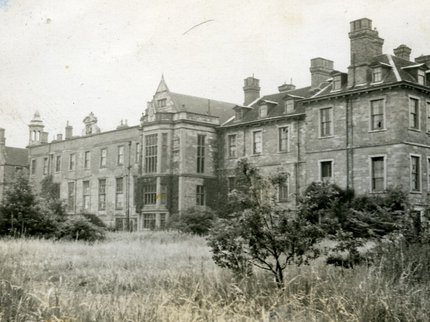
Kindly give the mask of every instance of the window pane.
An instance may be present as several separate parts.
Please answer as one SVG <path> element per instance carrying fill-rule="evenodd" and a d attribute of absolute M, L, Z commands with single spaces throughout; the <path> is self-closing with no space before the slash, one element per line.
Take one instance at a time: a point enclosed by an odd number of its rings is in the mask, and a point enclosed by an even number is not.
<path fill-rule="evenodd" d="M 262 132 L 260 131 L 255 131 L 257 132 L 253 132 L 253 153 L 256 154 L 262 153 Z"/>
<path fill-rule="evenodd" d="M 280 151 L 284 152 L 288 150 L 288 128 L 286 127 L 281 127 L 283 128 L 279 128 L 279 151 Z"/>
<path fill-rule="evenodd" d="M 372 161 L 372 191 L 383 191 L 384 189 L 384 178 L 385 174 L 384 165 L 384 158 L 382 157 L 375 157 L 371 159 Z"/>

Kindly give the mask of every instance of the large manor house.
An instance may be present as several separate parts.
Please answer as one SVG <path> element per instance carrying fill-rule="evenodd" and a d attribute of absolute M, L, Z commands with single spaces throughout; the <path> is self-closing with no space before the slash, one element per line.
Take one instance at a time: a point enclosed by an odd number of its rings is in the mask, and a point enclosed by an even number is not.
<path fill-rule="evenodd" d="M 393 54 L 383 54 L 383 40 L 373 28 L 371 20 L 365 18 L 350 22 L 350 64 L 347 71 L 335 70 L 333 61 L 319 57 L 310 60 L 311 83 L 307 87 L 297 88 L 292 84 L 282 84 L 274 94 L 260 96 L 259 79 L 250 76 L 244 80 L 242 104 L 230 103 L 172 92 L 163 77 L 138 126 L 129 126 L 123 122 L 116 130 L 101 132 L 93 112 L 84 118 L 82 135 L 75 135 L 71 126 L 67 125 L 64 134 L 59 134 L 49 143 L 41 115 L 35 114 L 29 125 L 29 141 L 26 149 L 5 147 L 5 131 L 0 129 L 0 195 L 16 172 L 27 166 L 30 179 L 37 188 L 45 176 L 52 175 L 53 181 L 60 184 L 60 194 L 70 214 L 85 212 L 96 214 L 110 226 L 123 230 L 129 221 L 133 230 L 162 228 L 170 215 L 183 213 L 190 208 L 218 207 L 216 196 L 221 188 L 234 189 L 236 162 L 245 157 L 265 174 L 285 173 L 288 179 L 276 189 L 278 201 L 291 209 L 295 209 L 297 196 L 312 182 L 325 181 L 332 182 L 344 188 L 349 187 L 359 194 L 383 193 L 389 187 L 400 186 L 409 193 L 416 211 L 425 211 L 430 189 L 430 54 L 411 59 L 411 49 L 403 44 L 394 49 Z"/>

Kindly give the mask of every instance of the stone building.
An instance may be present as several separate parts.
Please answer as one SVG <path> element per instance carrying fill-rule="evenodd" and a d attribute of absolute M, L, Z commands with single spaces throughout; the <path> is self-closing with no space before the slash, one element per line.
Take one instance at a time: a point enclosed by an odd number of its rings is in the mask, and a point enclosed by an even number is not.
<path fill-rule="evenodd" d="M 291 177 L 286 187 L 280 187 L 279 199 L 294 207 L 294 195 L 299 194 L 310 183 L 316 181 L 331 181 L 343 187 L 353 188 L 357 193 L 381 193 L 388 187 L 400 186 L 408 192 L 417 210 L 422 210 L 426 207 L 430 185 L 430 55 L 418 57 L 411 61 L 411 49 L 402 44 L 394 50 L 394 55 L 383 53 L 383 40 L 373 28 L 371 19 L 364 18 L 351 22 L 349 35 L 351 60 L 347 72 L 334 70 L 332 61 L 322 58 L 311 59 L 311 87 L 296 89 L 292 84 L 285 84 L 279 87 L 279 93 L 259 97 L 259 81 L 252 77 L 245 80 L 245 104 L 235 106 L 235 117 L 223 124 L 221 128 L 224 155 L 222 167 L 226 173 L 230 173 L 238 157 L 247 157 L 259 167 L 271 171 L 284 171 Z"/>
<path fill-rule="evenodd" d="M 98 215 L 107 225 L 121 229 L 126 227 L 129 218 L 131 229 L 137 229 L 137 215 L 135 210 L 134 193 L 134 183 L 139 170 L 140 150 L 140 131 L 139 126 L 128 126 L 122 122 L 116 130 L 101 132 L 97 125 L 97 119 L 92 112 L 83 120 L 84 125 L 81 136 L 73 136 L 73 127 L 67 124 L 65 128 L 65 137 L 58 133 L 55 140 L 48 142 L 48 133 L 43 131 L 44 124 L 37 111 L 29 125 L 30 136 L 28 148 L 30 161 L 30 178 L 35 184 L 36 188 L 40 189 L 40 182 L 48 175 L 52 175 L 53 182 L 60 184 L 60 196 L 66 203 L 68 214 L 89 213 Z"/>
<path fill-rule="evenodd" d="M 8 186 L 14 179 L 17 173 L 22 171 L 26 172 L 28 168 L 28 153 L 27 149 L 11 147 L 6 146 L 5 130 L 2 128 L 0 128 L 0 203 L 3 201 L 4 193 Z"/>
<path fill-rule="evenodd" d="M 276 93 L 261 96 L 259 80 L 252 76 L 245 79 L 243 104 L 235 104 L 171 92 L 163 77 L 138 126 L 129 127 L 124 124 L 113 131 L 101 132 L 97 125 L 97 119 L 92 113 L 85 118 L 82 136 L 73 136 L 71 127 L 67 125 L 65 139 L 60 134 L 56 140 L 48 143 L 42 120 L 37 112 L 29 126 L 30 177 L 37 183 L 50 173 L 60 185 L 61 197 L 66 200 L 70 214 L 84 211 L 96 214 L 111 226 L 125 227 L 129 217 L 133 227 L 139 230 L 164 226 L 169 215 L 183 212 L 190 208 L 217 207 L 215 195 L 224 179 L 232 190 L 235 184 L 234 171 L 238 159 L 246 157 L 266 174 L 284 172 L 288 179 L 277 189 L 278 201 L 290 209 L 296 208 L 296 197 L 313 181 L 331 181 L 342 187 L 352 188 L 358 193 L 382 193 L 386 188 L 400 186 L 409 193 L 417 210 L 424 210 L 430 190 L 430 55 L 417 57 L 412 61 L 410 48 L 403 44 L 394 49 L 394 55 L 383 53 L 383 40 L 372 26 L 372 20 L 364 18 L 351 22 L 349 35 L 351 60 L 347 71 L 335 71 L 333 61 L 318 56 L 310 61 L 311 82 L 308 87 L 297 88 L 292 84 L 282 84 Z"/>

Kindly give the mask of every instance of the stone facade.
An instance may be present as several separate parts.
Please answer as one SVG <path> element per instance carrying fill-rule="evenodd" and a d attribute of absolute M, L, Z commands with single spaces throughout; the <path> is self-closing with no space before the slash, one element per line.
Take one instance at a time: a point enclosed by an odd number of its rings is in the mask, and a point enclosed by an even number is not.
<path fill-rule="evenodd" d="M 372 26 L 372 20 L 365 18 L 351 22 L 350 43 L 350 64 L 347 72 L 335 71 L 333 61 L 319 57 L 312 59 L 310 64 L 311 82 L 307 87 L 297 89 L 293 84 L 284 84 L 278 87 L 278 93 L 260 96 L 260 81 L 252 76 L 244 80 L 244 104 L 234 104 L 172 92 L 162 79 L 141 120 L 140 126 L 130 127 L 124 125 L 113 131 L 101 133 L 97 125 L 97 119 L 92 113 L 84 119 L 85 126 L 81 137 L 73 137 L 71 127 L 67 125 L 65 140 L 61 136 L 48 144 L 42 121 L 38 112 L 30 123 L 29 152 L 32 166 L 30 176 L 37 183 L 48 174 L 52 174 L 55 181 L 61 184 L 61 196 L 70 203 L 70 214 L 85 211 L 94 212 L 110 225 L 124 226 L 124 218 L 131 218 L 134 226 L 138 230 L 162 227 L 171 214 L 182 214 L 192 207 L 215 207 L 214 198 L 223 181 L 233 190 L 236 164 L 239 159 L 245 157 L 265 174 L 285 173 L 289 180 L 277 190 L 279 202 L 292 210 L 296 207 L 296 198 L 313 181 L 331 181 L 344 188 L 352 188 L 358 193 L 380 194 L 390 187 L 400 186 L 409 193 L 416 209 L 423 210 L 427 204 L 427 197 L 430 192 L 430 55 L 422 56 L 410 61 L 411 49 L 402 44 L 394 50 L 395 55 L 383 54 L 383 40 Z M 100 209 L 100 180 L 106 180 L 102 190 L 106 200 L 105 210 Z M 117 207 L 118 178 L 123 186 L 122 207 Z M 85 161 L 86 151 L 91 156 L 91 165 L 86 170 Z M 106 165 L 101 166 L 102 153 L 106 153 Z M 60 157 L 60 169 L 55 171 L 56 158 Z M 119 153 L 123 161 L 118 164 Z"/>

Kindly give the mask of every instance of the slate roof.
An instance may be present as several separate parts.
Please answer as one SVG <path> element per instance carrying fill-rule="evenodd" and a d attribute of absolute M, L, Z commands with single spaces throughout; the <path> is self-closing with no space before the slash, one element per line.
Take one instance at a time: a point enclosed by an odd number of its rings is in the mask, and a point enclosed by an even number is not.
<path fill-rule="evenodd" d="M 290 98 L 295 100 L 299 100 L 303 98 L 307 98 L 312 95 L 311 86 L 302 88 L 265 95 L 261 97 L 247 106 L 245 108 L 242 120 L 238 121 L 232 118 L 227 122 L 224 125 L 240 124 L 245 123 L 256 120 L 262 120 L 273 117 L 281 116 L 285 116 L 297 114 L 304 113 L 304 108 L 300 105 L 296 105 L 296 109 L 292 113 L 286 114 L 284 112 L 285 102 Z M 263 119 L 259 118 L 259 111 L 257 107 L 262 104 L 260 103 L 265 101 L 268 107 L 267 116 Z"/>
<path fill-rule="evenodd" d="M 6 145 L 5 150 L 5 161 L 6 165 L 19 166 L 24 166 L 22 167 L 28 166 L 28 150 L 23 148 L 7 147 Z"/>
<path fill-rule="evenodd" d="M 189 112 L 206 115 L 210 115 L 219 117 L 221 124 L 227 120 L 235 114 L 233 108 L 236 104 L 204 98 L 188 95 L 171 92 L 169 92 L 170 97 L 174 101 L 175 105 L 179 111 L 183 110 Z"/>

